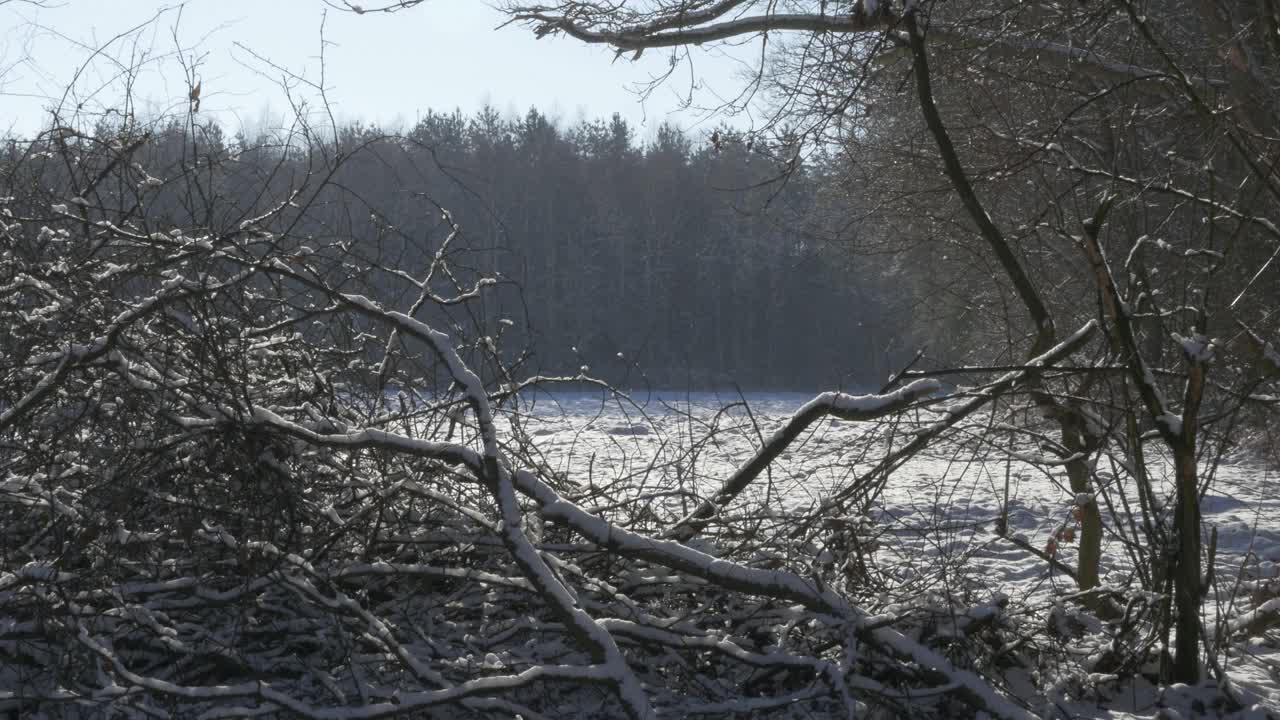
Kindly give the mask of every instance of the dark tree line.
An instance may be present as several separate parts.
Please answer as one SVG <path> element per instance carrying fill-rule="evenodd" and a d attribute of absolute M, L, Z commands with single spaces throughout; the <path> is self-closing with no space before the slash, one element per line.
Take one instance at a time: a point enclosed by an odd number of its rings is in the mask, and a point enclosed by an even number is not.
<path fill-rule="evenodd" d="M 415 173 L 417 179 L 397 179 L 409 194 L 426 191 L 454 212 L 473 238 L 486 238 L 494 251 L 485 268 L 517 282 L 524 295 L 501 294 L 495 312 L 513 315 L 528 306 L 532 345 L 546 368 L 588 364 L 607 377 L 638 382 L 637 368 L 658 384 L 706 386 L 736 382 L 761 387 L 797 387 L 872 382 L 886 371 L 884 347 L 897 335 L 877 271 L 850 267 L 815 238 L 826 235 L 815 189 L 823 180 L 821 169 L 804 169 L 779 183 L 786 148 L 717 131 L 709 139 L 692 137 L 669 125 L 660 126 L 653 140 L 642 143 L 625 120 L 583 121 L 563 130 L 536 109 L 513 121 L 486 109 L 475 116 L 427 114 L 403 142 L 389 145 L 382 157 L 396 171 L 381 173 L 385 180 Z M 439 169 L 415 156 L 425 148 L 435 152 Z M 352 129 L 347 141 L 355 143 L 375 132 Z"/>
<path fill-rule="evenodd" d="M 890 284 L 874 261 L 853 262 L 829 242 L 833 214 L 823 210 L 818 190 L 831 176 L 821 160 L 798 168 L 786 142 L 743 137 L 726 129 L 696 136 L 664 123 L 647 142 L 620 116 L 562 127 L 537 110 L 509 119 L 489 107 L 473 115 L 429 112 L 404 136 L 361 125 L 340 128 L 326 140 L 289 141 L 286 136 L 230 137 L 215 125 L 169 126 L 139 150 L 151 171 L 175 177 L 190 166 L 205 174 L 224 217 L 202 219 L 209 226 L 265 210 L 261 198 L 276 196 L 336 156 L 344 160 L 329 171 L 332 184 L 299 229 L 317 238 L 355 238 L 370 256 L 396 255 L 407 267 L 425 267 L 445 234 L 437 207 L 447 208 L 471 241 L 462 264 L 497 279 L 499 286 L 478 311 L 505 327 L 514 345 L 532 349 L 522 365 L 531 372 L 591 368 L 591 374 L 632 386 L 794 388 L 871 385 L 888 374 L 904 343 L 905 313 L 892 307 Z M 159 179 L 147 210 L 150 223 L 185 215 L 208 201 Z M 369 273 L 355 264 L 334 272 Z M 107 137 L 120 130 L 104 127 L 97 132 Z M 373 279 L 389 293 L 394 283 Z"/>

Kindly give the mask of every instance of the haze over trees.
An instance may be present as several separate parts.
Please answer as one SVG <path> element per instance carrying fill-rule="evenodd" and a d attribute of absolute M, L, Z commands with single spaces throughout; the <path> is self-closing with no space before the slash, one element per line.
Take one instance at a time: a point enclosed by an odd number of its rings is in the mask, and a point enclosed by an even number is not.
<path fill-rule="evenodd" d="M 829 170 L 819 161 L 781 180 L 778 145 L 720 130 L 695 138 L 672 126 L 660 125 L 652 141 L 643 142 L 620 116 L 561 127 L 534 108 L 514 119 L 487 108 L 474 115 L 429 112 L 401 137 L 363 126 L 338 127 L 335 142 L 227 135 L 216 125 L 161 124 L 138 154 L 138 161 L 163 178 L 180 174 L 190 152 L 206 163 L 221 215 L 261 212 L 264 196 L 305 178 L 320 155 L 347 155 L 330 180 L 359 198 L 366 212 L 322 194 L 317 208 L 296 229 L 319 236 L 350 235 L 415 265 L 427 262 L 431 235 L 442 228 L 437 207 L 446 207 L 468 236 L 476 267 L 502 281 L 484 300 L 482 312 L 511 320 L 509 338 L 536 351 L 525 364 L 548 370 L 591 365 L 597 376 L 631 387 L 799 389 L 871 385 L 886 377 L 909 343 L 901 332 L 910 309 L 887 292 L 894 269 L 885 263 L 852 260 L 840 251 L 835 218 L 822 207 L 819 190 Z M 180 189 L 161 186 L 149 197 L 148 210 L 154 222 L 175 222 L 190 201 Z M 92 130 L 93 138 L 107 143 L 122 129 L 106 124 Z M 10 145 L 10 161 L 17 163 L 30 148 Z"/>
<path fill-rule="evenodd" d="M 609 45 L 621 56 L 763 39 L 758 88 L 771 105 L 769 126 L 694 138 L 668 126 L 643 143 L 618 119 L 557 126 L 535 110 L 518 119 L 430 113 L 401 138 L 364 128 L 299 124 L 273 138 L 228 138 L 198 118 L 198 80 L 189 76 L 191 108 L 173 123 L 63 116 L 35 138 L 11 139 L 0 158 L 0 519 L 0 709 L 57 716 L 294 717 L 1070 717 L 1123 712 L 1267 717 L 1280 695 L 1266 674 L 1279 667 L 1280 587 L 1274 573 L 1280 530 L 1220 486 L 1242 447 L 1275 464 L 1265 431 L 1275 421 L 1280 237 L 1279 13 L 1267 0 L 1233 3 L 664 0 L 621 3 L 507 4 L 505 12 L 540 36 Z M 684 406 L 659 417 L 620 391 L 630 385 L 858 385 L 889 373 L 873 394 L 822 392 L 787 417 L 763 417 L 742 404 L 702 415 Z M 558 387 L 598 391 L 607 433 L 580 417 L 556 426 L 545 413 Z M 897 500 L 909 464 L 937 457 L 937 495 Z M 1224 533 L 1202 521 L 1209 504 L 1239 503 L 1252 522 L 1221 515 Z M 984 573 L 993 556 L 1027 572 L 998 590 Z M 1050 493 L 1029 503 L 1009 491 L 1016 468 Z M 374 6 L 330 3 L 357 13 L 431 10 L 406 0 Z"/>
<path fill-rule="evenodd" d="M 376 140 L 368 157 L 342 168 L 342 184 L 411 197 L 421 192 L 451 211 L 473 242 L 494 251 L 485 268 L 511 280 L 518 293 L 498 291 L 486 311 L 527 316 L 512 329 L 536 351 L 540 368 L 591 366 L 598 376 L 633 386 L 715 389 L 734 383 L 753 388 L 796 389 L 875 384 L 888 374 L 908 343 L 899 330 L 910 313 L 883 291 L 893 280 L 887 263 L 857 262 L 838 251 L 839 218 L 822 206 L 819 189 L 830 169 L 818 160 L 782 180 L 778 174 L 790 151 L 771 138 L 751 139 L 723 130 L 692 135 L 661 124 L 651 140 L 643 142 L 621 118 L 578 122 L 563 128 L 535 109 L 518 118 L 503 118 L 489 108 L 472 117 L 428 112 L 403 139 Z M 412 205 L 383 219 L 408 240 L 422 221 L 421 207 Z M 351 148 L 378 136 L 376 130 L 347 129 L 342 142 Z"/>

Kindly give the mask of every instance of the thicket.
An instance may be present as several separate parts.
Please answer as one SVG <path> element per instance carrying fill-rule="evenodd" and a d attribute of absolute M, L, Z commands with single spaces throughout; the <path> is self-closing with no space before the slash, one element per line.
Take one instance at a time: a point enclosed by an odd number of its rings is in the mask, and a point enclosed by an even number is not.
<path fill-rule="evenodd" d="M 1269 125 L 1275 15 L 1264 2 L 1243 4 L 1243 15 L 1199 5 L 1202 22 L 1132 3 L 857 3 L 832 16 L 824 3 L 688 0 L 621 5 L 580 2 L 510 10 L 542 35 L 560 33 L 634 52 L 765 32 L 801 32 L 802 42 L 784 46 L 771 75 L 807 125 L 766 149 L 803 189 L 812 142 L 846 153 L 816 187 L 825 203 L 847 197 L 869 244 L 960 300 L 932 329 L 967 334 L 946 349 L 971 367 L 908 367 L 869 396 L 822 392 L 774 431 L 718 415 L 690 450 L 714 444 L 722 431 L 750 437 L 754 452 L 725 477 L 691 479 L 678 451 L 609 481 L 563 473 L 538 446 L 525 400 L 535 387 L 593 384 L 627 407 L 573 350 L 559 376 L 539 375 L 538 339 L 514 310 L 574 293 L 537 270 L 580 257 L 587 278 L 627 264 L 629 219 L 606 215 L 619 243 L 592 254 L 593 233 L 543 235 L 523 275 L 509 269 L 519 226 L 561 200 L 519 205 L 541 176 L 474 172 L 525 213 L 459 225 L 444 195 L 403 193 L 407 167 L 392 187 L 370 187 L 345 168 L 389 164 L 407 141 L 305 134 L 295 150 L 216 145 L 190 120 L 176 133 L 55 127 L 31 143 L 12 144 L 3 171 L 0 300 L 5 355 L 0 390 L 3 706 L 22 712 L 357 718 L 467 711 L 480 716 L 833 715 L 1020 717 L 1061 715 L 1130 696 L 1142 684 L 1213 692 L 1203 711 L 1245 711 L 1254 698 L 1233 683 L 1227 660 L 1273 638 L 1280 600 L 1248 555 L 1224 570 L 1199 506 L 1244 427 L 1274 418 L 1277 181 Z M 943 531 L 945 506 L 923 530 L 883 512 L 882 494 L 905 462 L 942 442 L 968 451 L 967 463 L 1015 456 L 1071 491 L 1062 524 L 1045 547 L 1032 546 L 993 516 L 996 536 L 1076 583 L 1048 608 L 1019 607 L 950 564 L 936 581 L 877 562 L 902 559 L 887 546 L 903 533 Z M 817 422 L 833 418 L 867 425 L 841 483 L 793 506 L 756 491 Z M 684 153 L 683 168 L 753 157 L 757 137 L 725 137 Z M 682 292 L 705 314 L 731 282 L 670 286 L 655 272 L 653 295 Z M 415 140 L 459 192 L 475 192 L 439 139 Z M 681 206 L 671 184 L 654 183 L 647 214 Z M 556 146 L 517 139 L 528 118 L 510 140 L 516 160 Z M 809 206 L 785 187 L 770 196 L 801 219 Z M 576 338 L 588 318 L 546 320 Z M 662 138 L 637 163 L 659 163 Z M 427 228 L 410 243 L 399 227 Z M 163 139 L 165 162 L 146 154 Z"/>
<path fill-rule="evenodd" d="M 328 184 L 292 231 L 323 241 L 355 239 L 364 251 L 418 267 L 430 260 L 432 238 L 444 230 L 437 207 L 446 207 L 467 233 L 468 264 L 497 282 L 476 309 L 489 320 L 509 319 L 508 336 L 531 353 L 520 364 L 527 372 L 591 366 L 596 376 L 629 387 L 799 389 L 871 385 L 887 376 L 909 346 L 909 303 L 890 293 L 896 270 L 891 264 L 853 260 L 841 252 L 834 217 L 821 206 L 818 189 L 827 171 L 819 160 L 784 179 L 781 141 L 749 142 L 726 129 L 696 140 L 671 125 L 659 126 L 652 141 L 642 142 L 624 120 L 585 121 L 563 128 L 536 110 L 512 119 L 486 108 L 473 116 L 429 112 L 408 132 L 400 136 L 361 126 L 340 127 L 326 138 L 228 136 L 218 125 L 164 120 L 87 128 L 83 141 L 104 144 L 144 130 L 150 135 L 132 157 L 157 177 L 172 180 L 197 164 L 211 196 L 193 196 L 173 181 L 149 189 L 142 223 L 165 231 L 192 222 L 215 231 L 238 218 L 265 211 L 263 202 L 301 184 L 318 164 L 332 164 Z M 14 141 L 6 152 L 10 165 L 24 164 L 48 139 L 31 144 Z M 40 180 L 53 188 L 65 183 L 66 167 L 43 161 Z M 371 280 L 379 293 L 404 292 L 375 275 Z"/>

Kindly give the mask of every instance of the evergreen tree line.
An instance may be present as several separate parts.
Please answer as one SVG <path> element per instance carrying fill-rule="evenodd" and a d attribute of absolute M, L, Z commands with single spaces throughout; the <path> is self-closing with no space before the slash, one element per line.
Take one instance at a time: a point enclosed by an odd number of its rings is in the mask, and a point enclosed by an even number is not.
<path fill-rule="evenodd" d="M 409 138 L 437 151 L 441 166 L 461 182 L 449 184 L 429 175 L 426 184 L 445 206 L 456 209 L 465 231 L 496 251 L 495 268 L 523 288 L 536 350 L 551 368 L 586 363 L 614 378 L 626 368 L 643 370 L 651 381 L 663 385 L 706 387 L 736 382 L 746 386 L 810 388 L 873 382 L 886 374 L 884 346 L 899 332 L 892 324 L 879 274 L 854 268 L 836 249 L 816 239 L 828 235 L 819 190 L 825 175 L 820 167 L 794 169 L 781 181 L 792 148 L 750 140 L 724 129 L 698 139 L 670 125 L 660 126 L 651 142 L 639 142 L 633 128 L 617 115 L 606 121 L 583 121 L 563 130 L 536 109 L 517 120 L 505 120 L 489 109 L 474 116 L 427 114 Z"/>
<path fill-rule="evenodd" d="M 161 231 L 193 220 L 214 232 L 229 231 L 320 174 L 332 180 L 292 229 L 326 240 L 350 238 L 370 263 L 348 263 L 334 272 L 373 275 L 393 266 L 415 275 L 427 266 L 451 230 L 441 217 L 446 209 L 460 230 L 449 249 L 452 264 L 502 278 L 502 287 L 468 306 L 503 334 L 505 352 L 529 351 L 524 372 L 575 373 L 585 364 L 592 375 L 633 387 L 791 389 L 867 386 L 884 377 L 897 359 L 906 325 L 904 312 L 892 307 L 890 284 L 866 258 L 855 261 L 829 241 L 831 218 L 848 217 L 847 209 L 824 208 L 820 190 L 831 178 L 820 161 L 796 162 L 793 146 L 741 136 L 726 128 L 695 135 L 664 123 L 647 142 L 620 116 L 563 126 L 536 109 L 514 119 L 487 107 L 474 114 L 429 112 L 406 133 L 394 134 L 359 124 L 304 137 L 226 135 L 218 126 L 176 123 L 154 131 L 135 155 L 151 173 L 175 177 L 195 166 L 211 197 L 194 197 L 190 183 L 168 185 L 160 176 L 139 219 Z M 360 278 L 401 297 L 385 298 L 406 305 L 413 301 L 401 278 Z M 13 160 L 41 145 L 12 143 L 9 152 Z"/>

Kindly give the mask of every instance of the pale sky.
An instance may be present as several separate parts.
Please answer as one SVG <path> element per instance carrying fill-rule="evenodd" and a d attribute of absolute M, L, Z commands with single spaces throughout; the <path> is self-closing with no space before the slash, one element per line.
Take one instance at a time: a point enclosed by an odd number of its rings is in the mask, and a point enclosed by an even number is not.
<path fill-rule="evenodd" d="M 231 129 L 274 127 L 293 112 L 280 82 L 285 70 L 321 85 L 321 26 L 324 22 L 324 89 L 338 122 L 360 119 L 392 130 L 409 128 L 426 109 L 471 112 L 488 102 L 504 113 L 521 114 L 533 105 L 564 123 L 621 112 L 645 138 L 665 119 L 693 129 L 710 127 L 704 113 L 678 109 L 692 86 L 695 106 L 710 107 L 742 88 L 743 58 L 752 58 L 751 51 L 695 52 L 692 63 L 682 63 L 668 82 L 642 101 L 633 88 L 669 68 L 669 53 L 651 51 L 636 62 L 564 37 L 536 39 L 526 27 L 497 28 L 504 18 L 483 0 L 430 0 L 415 9 L 395 14 L 353 14 L 335 11 L 320 0 L 194 0 L 184 3 L 154 0 L 54 0 L 42 9 L 23 2 L 0 0 L 0 133 L 28 134 L 48 124 L 50 107 L 83 108 L 88 114 L 117 113 L 131 92 L 137 117 L 186 112 L 188 87 L 184 62 L 202 83 L 201 114 Z M 314 110 L 321 105 L 318 89 L 294 83 L 293 96 Z"/>

